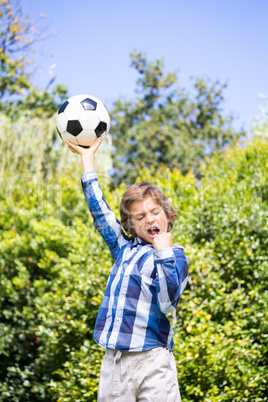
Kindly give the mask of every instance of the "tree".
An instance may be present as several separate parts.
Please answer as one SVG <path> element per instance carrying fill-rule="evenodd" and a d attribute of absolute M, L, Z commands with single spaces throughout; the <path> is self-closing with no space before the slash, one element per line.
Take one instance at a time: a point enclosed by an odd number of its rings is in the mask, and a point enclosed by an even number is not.
<path fill-rule="evenodd" d="M 253 132 L 255 136 L 259 136 L 264 138 L 268 138 L 268 98 L 263 95 L 260 96 L 263 98 L 265 105 L 260 107 L 260 114 L 255 118 L 253 122 L 254 124 L 253 128 Z"/>
<path fill-rule="evenodd" d="M 0 0 L 0 24 L 1 22 L 0 34 L 0 111 L 16 119 L 22 112 L 29 111 L 32 115 L 46 117 L 51 116 L 66 96 L 67 89 L 59 84 L 50 94 L 48 88 L 44 91 L 34 87 L 32 83 L 33 72 L 30 70 L 31 60 L 30 55 L 34 53 L 34 44 L 39 40 L 45 40 L 46 36 L 41 35 L 39 31 L 35 27 L 33 19 L 28 16 L 24 16 L 21 6 L 16 1 L 8 0 Z"/>
<path fill-rule="evenodd" d="M 114 152 L 114 167 L 113 176 L 116 183 L 123 181 L 131 183 L 135 180 L 138 170 L 142 164 L 149 168 L 157 168 L 163 164 L 170 168 L 177 167 L 185 174 L 192 168 L 197 169 L 208 154 L 216 150 L 222 150 L 241 136 L 242 132 L 235 132 L 232 128 L 232 116 L 223 117 L 221 106 L 224 99 L 223 94 L 226 85 L 219 82 L 212 82 L 199 78 L 194 81 L 194 93 L 190 96 L 179 84 L 176 72 L 164 75 L 163 59 L 148 63 L 146 55 L 134 51 L 131 55 L 132 65 L 137 71 L 139 75 L 136 92 L 138 96 L 132 100 L 119 100 L 114 104 L 114 108 L 111 112 L 112 118 L 112 129 Z"/>

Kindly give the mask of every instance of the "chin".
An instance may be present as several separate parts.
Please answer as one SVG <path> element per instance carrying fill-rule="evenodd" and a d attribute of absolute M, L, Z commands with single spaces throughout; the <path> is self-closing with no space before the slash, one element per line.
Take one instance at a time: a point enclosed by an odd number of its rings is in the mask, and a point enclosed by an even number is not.
<path fill-rule="evenodd" d="M 153 239 L 151 239 L 146 237 L 140 236 L 136 236 L 139 237 L 144 243 L 149 244 L 153 244 Z"/>

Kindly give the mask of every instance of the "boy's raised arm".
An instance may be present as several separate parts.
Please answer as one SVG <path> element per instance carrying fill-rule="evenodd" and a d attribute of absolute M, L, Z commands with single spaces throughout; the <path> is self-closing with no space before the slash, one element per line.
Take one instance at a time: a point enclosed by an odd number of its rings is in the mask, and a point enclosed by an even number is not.
<path fill-rule="evenodd" d="M 73 144 L 66 140 L 68 146 L 71 151 L 80 155 L 81 157 L 82 167 L 83 173 L 88 173 L 85 175 L 82 174 L 82 185 L 88 207 L 93 218 L 93 223 L 96 229 L 104 239 L 110 250 L 112 258 L 115 260 L 122 245 L 126 243 L 126 240 L 122 234 L 121 225 L 114 213 L 109 207 L 104 199 L 102 191 L 97 178 L 94 165 L 94 156 L 101 143 L 102 139 L 101 137 L 94 142 L 90 148 L 84 148 Z"/>

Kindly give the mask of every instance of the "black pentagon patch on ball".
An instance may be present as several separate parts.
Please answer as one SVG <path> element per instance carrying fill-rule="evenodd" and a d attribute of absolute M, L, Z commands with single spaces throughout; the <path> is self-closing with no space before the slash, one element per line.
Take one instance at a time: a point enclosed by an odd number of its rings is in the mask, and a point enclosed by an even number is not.
<path fill-rule="evenodd" d="M 100 122 L 96 129 L 95 130 L 96 136 L 99 137 L 107 130 L 107 123 L 103 122 Z"/>
<path fill-rule="evenodd" d="M 86 110 L 96 110 L 97 106 L 97 102 L 96 102 L 93 100 L 89 98 L 87 98 L 82 101 L 81 102 L 82 107 Z"/>
<path fill-rule="evenodd" d="M 67 132 L 75 136 L 77 136 L 83 129 L 79 121 L 77 120 L 69 120 L 67 124 Z"/>
<path fill-rule="evenodd" d="M 69 103 L 68 101 L 65 101 L 61 106 L 58 111 L 58 114 L 63 113 Z"/>

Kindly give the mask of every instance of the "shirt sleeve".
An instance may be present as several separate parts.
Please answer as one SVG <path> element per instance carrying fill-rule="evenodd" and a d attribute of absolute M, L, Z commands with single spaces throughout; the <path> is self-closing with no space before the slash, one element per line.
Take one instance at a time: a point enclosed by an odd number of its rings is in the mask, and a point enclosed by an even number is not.
<path fill-rule="evenodd" d="M 129 241 L 122 230 L 120 222 L 115 216 L 114 212 L 110 209 L 103 196 L 102 190 L 99 184 L 96 172 L 94 170 L 82 173 L 81 180 L 83 190 L 89 210 L 93 218 L 93 223 L 96 230 L 100 233 L 110 250 L 112 258 L 115 260 L 121 247 Z"/>
<path fill-rule="evenodd" d="M 185 255 L 182 250 L 182 248 L 174 248 L 170 247 L 170 248 L 159 249 L 154 251 L 154 260 L 157 271 L 156 279 L 158 295 L 158 300 L 161 311 L 166 314 L 175 309 L 179 301 L 181 294 L 182 294 L 187 282 L 189 265 Z"/>

